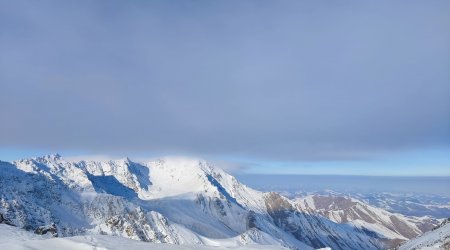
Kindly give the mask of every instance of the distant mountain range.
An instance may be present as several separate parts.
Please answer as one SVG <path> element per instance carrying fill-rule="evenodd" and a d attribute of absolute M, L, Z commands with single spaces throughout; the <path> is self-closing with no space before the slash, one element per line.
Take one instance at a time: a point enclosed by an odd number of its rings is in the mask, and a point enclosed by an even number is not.
<path fill-rule="evenodd" d="M 132 162 L 129 158 L 113 161 L 67 161 L 57 154 L 11 162 L 0 162 L 0 223 L 6 223 L 38 234 L 56 237 L 113 235 L 145 242 L 230 247 L 261 245 L 293 249 L 313 249 L 329 247 L 333 249 L 388 249 L 420 235 L 439 225 L 441 221 L 428 217 L 410 217 L 389 212 L 352 198 L 336 196 L 310 196 L 299 199 L 289 199 L 277 193 L 256 191 L 242 184 L 234 177 L 205 161 L 187 158 L 164 158 L 145 163 Z"/>
<path fill-rule="evenodd" d="M 359 200 L 347 197 L 327 195 L 329 196 L 313 195 L 299 199 L 295 200 L 298 208 L 303 211 L 307 211 L 313 214 L 318 213 L 327 218 L 337 223 L 343 223 L 350 224 L 370 234 L 384 242 L 385 246 L 394 247 L 400 243 L 407 240 L 418 236 L 434 228 L 440 221 L 431 217 L 409 217 L 399 214 L 391 213 L 385 210 L 371 206 Z"/>

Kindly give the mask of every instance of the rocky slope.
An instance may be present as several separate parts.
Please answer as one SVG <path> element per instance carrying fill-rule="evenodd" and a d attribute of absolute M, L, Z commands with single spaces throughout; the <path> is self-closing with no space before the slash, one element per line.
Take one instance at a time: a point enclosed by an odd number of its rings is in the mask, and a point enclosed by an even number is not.
<path fill-rule="evenodd" d="M 52 155 L 12 162 L 0 162 L 0 214 L 13 225 L 42 234 L 50 234 L 61 237 L 80 235 L 114 235 L 137 240 L 159 243 L 208 245 L 213 246 L 236 246 L 253 244 L 274 245 L 297 249 L 308 249 L 326 247 L 337 249 L 381 249 L 387 247 L 384 235 L 374 234 L 372 229 L 363 230 L 355 224 L 346 224 L 310 210 L 305 209 L 299 204 L 275 193 L 264 193 L 251 189 L 240 183 L 232 176 L 206 162 L 194 159 L 174 158 L 165 158 L 146 163 L 137 163 L 127 159 L 103 162 L 89 161 L 66 161 L 58 155 Z"/>
<path fill-rule="evenodd" d="M 446 250 L 450 249 L 450 219 L 448 219 L 440 225 L 430 231 L 401 245 L 398 249 L 403 250 L 414 250 L 439 249 Z"/>
<path fill-rule="evenodd" d="M 440 223 L 438 220 L 428 217 L 407 217 L 400 214 L 391 213 L 385 210 L 371 206 L 359 200 L 348 197 L 331 195 L 311 195 L 294 201 L 300 210 L 313 214 L 319 214 L 337 223 L 344 223 L 349 224 L 365 232 L 383 240 L 387 246 L 393 247 L 404 241 L 418 236 L 430 230 Z"/>

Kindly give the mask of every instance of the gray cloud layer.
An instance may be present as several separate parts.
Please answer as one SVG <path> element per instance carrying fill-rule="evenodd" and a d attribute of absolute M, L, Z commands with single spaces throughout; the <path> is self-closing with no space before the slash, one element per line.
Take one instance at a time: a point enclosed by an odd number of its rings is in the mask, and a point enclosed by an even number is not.
<path fill-rule="evenodd" d="M 147 152 L 240 155 L 277 159 L 302 160 L 357 159 L 391 151 L 450 146 L 450 14 L 450 1 L 358 2 L 214 1 L 85 1 L 81 2 L 1 1 L 0 9 L 0 147 L 47 148 L 61 150 L 87 150 L 94 153 Z"/>

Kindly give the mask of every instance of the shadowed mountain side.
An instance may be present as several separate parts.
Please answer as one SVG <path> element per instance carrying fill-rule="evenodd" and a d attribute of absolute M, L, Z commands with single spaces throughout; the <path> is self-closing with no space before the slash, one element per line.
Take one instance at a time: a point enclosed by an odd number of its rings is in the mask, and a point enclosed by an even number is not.
<path fill-rule="evenodd" d="M 46 156 L 2 164 L 2 169 L 9 174 L 0 176 L 1 201 L 0 212 L 18 226 L 26 225 L 31 229 L 55 223 L 59 235 L 64 236 L 76 235 L 86 233 L 115 235 L 138 240 L 165 243 L 219 245 L 231 240 L 234 244 L 260 244 L 267 243 L 284 246 L 293 249 L 302 249 L 326 247 L 344 250 L 371 249 L 383 249 L 386 245 L 385 239 L 370 228 L 362 229 L 353 225 L 337 223 L 313 211 L 304 211 L 298 208 L 294 201 L 275 193 L 265 193 L 254 190 L 240 183 L 234 177 L 204 161 L 186 158 L 165 158 L 146 163 L 134 163 L 128 159 L 104 162 L 88 161 L 75 162 L 67 161 L 58 156 Z M 15 179 L 20 179 L 21 185 L 16 184 Z"/>
<path fill-rule="evenodd" d="M 91 181 L 94 188 L 96 192 L 101 193 L 105 193 L 126 198 L 126 199 L 130 200 L 138 197 L 136 192 L 132 189 L 128 187 L 125 186 L 121 183 L 113 176 L 100 176 L 88 175 L 89 180 Z"/>

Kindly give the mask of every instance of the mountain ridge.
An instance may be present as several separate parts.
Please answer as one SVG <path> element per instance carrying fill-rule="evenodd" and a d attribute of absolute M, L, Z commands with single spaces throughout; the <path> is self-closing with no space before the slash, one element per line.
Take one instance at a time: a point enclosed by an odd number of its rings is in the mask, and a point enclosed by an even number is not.
<path fill-rule="evenodd" d="M 293 249 L 308 249 L 326 247 L 337 249 L 379 249 L 386 248 L 386 244 L 381 239 L 350 225 L 337 223 L 320 214 L 299 209 L 294 201 L 275 193 L 266 193 L 251 189 L 226 172 L 203 160 L 188 158 L 163 158 L 144 163 L 133 162 L 128 158 L 112 161 L 67 161 L 58 154 L 10 162 L 0 162 L 0 167 L 5 174 L 0 177 L 0 189 L 2 193 L 0 201 L 0 212 L 17 226 L 31 230 L 54 223 L 60 236 L 70 236 L 90 234 L 100 234 L 115 235 L 137 240 L 161 243 L 182 244 L 228 245 L 263 244 L 279 245 Z"/>

